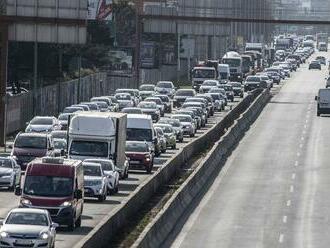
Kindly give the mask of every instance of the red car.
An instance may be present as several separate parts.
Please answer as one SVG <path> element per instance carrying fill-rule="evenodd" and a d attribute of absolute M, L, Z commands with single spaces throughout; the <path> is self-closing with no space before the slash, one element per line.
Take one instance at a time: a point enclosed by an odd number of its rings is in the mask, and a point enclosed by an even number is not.
<path fill-rule="evenodd" d="M 147 173 L 151 173 L 152 171 L 153 166 L 154 162 L 154 155 L 148 144 L 144 142 L 134 141 L 127 141 L 126 144 L 126 155 L 129 159 L 130 170 L 131 169 L 141 169 L 146 170 Z"/>

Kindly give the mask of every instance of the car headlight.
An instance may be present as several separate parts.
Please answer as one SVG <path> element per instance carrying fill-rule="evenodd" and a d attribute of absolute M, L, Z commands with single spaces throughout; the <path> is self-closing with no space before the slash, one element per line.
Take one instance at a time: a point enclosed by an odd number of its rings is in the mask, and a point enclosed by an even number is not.
<path fill-rule="evenodd" d="M 28 206 L 32 205 L 31 201 L 27 199 L 23 198 L 21 200 L 21 204 L 23 205 L 27 205 Z"/>
<path fill-rule="evenodd" d="M 7 232 L 1 232 L 0 235 L 1 238 L 7 238 L 9 236 Z"/>
<path fill-rule="evenodd" d="M 66 201 L 64 202 L 59 206 L 64 207 L 68 207 L 72 206 L 72 202 L 70 201 Z"/>
<path fill-rule="evenodd" d="M 45 232 L 40 234 L 40 239 L 45 240 L 47 240 L 49 238 L 49 234 Z"/>

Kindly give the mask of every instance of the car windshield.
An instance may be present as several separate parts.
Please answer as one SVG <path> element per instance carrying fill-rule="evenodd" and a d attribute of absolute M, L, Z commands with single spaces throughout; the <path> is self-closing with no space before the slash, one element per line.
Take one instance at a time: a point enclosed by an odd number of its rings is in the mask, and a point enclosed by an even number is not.
<path fill-rule="evenodd" d="M 219 74 L 221 79 L 227 79 L 228 77 L 228 73 L 224 72 L 220 72 Z"/>
<path fill-rule="evenodd" d="M 101 177 L 102 175 L 102 171 L 100 166 L 92 165 L 84 165 L 83 168 L 84 172 L 84 176 L 92 176 Z"/>
<path fill-rule="evenodd" d="M 195 95 L 193 90 L 180 90 L 176 92 L 176 96 L 193 96 Z"/>
<path fill-rule="evenodd" d="M 173 129 L 171 127 L 167 126 L 159 126 L 163 131 L 165 134 L 169 134 L 173 133 Z"/>
<path fill-rule="evenodd" d="M 211 94 L 212 99 L 215 100 L 220 100 L 221 99 L 219 94 Z"/>
<path fill-rule="evenodd" d="M 108 151 L 109 151 L 107 142 L 87 141 L 85 141 L 73 140 L 70 147 L 70 155 L 86 156 L 99 157 L 108 157 Z"/>
<path fill-rule="evenodd" d="M 84 161 L 89 162 L 101 164 L 102 170 L 105 171 L 113 171 L 114 169 L 114 167 L 112 161 L 108 160 L 110 161 L 104 160 L 98 160 L 88 159 L 90 160 L 85 161 L 87 160 Z"/>
<path fill-rule="evenodd" d="M 141 109 L 137 108 L 136 109 L 130 108 L 131 109 L 125 108 L 127 109 L 123 109 L 122 112 L 125 113 L 138 114 L 142 114 L 142 113 Z"/>
<path fill-rule="evenodd" d="M 51 118 L 33 118 L 35 119 L 31 120 L 30 124 L 35 125 L 52 125 L 53 123 L 53 119 Z"/>
<path fill-rule="evenodd" d="M 60 114 L 58 118 L 58 120 L 63 120 L 67 121 L 69 119 L 69 115 L 65 114 Z"/>
<path fill-rule="evenodd" d="M 163 130 L 160 128 L 155 128 L 156 133 L 161 136 L 164 135 Z"/>
<path fill-rule="evenodd" d="M 239 83 L 231 83 L 231 86 L 234 87 L 241 87 L 241 84 Z"/>
<path fill-rule="evenodd" d="M 191 122 L 192 120 L 190 116 L 182 116 L 174 115 L 172 118 L 179 120 L 181 122 Z"/>
<path fill-rule="evenodd" d="M 130 141 L 143 141 L 152 142 L 152 130 L 150 129 L 145 129 L 131 128 L 127 128 L 127 140 Z"/>
<path fill-rule="evenodd" d="M 15 142 L 14 147 L 19 148 L 30 148 L 41 149 L 45 149 L 47 146 L 47 139 L 46 137 L 30 136 L 18 136 Z"/>
<path fill-rule="evenodd" d="M 169 97 L 162 95 L 156 95 L 156 97 L 160 98 L 162 102 L 166 102 L 166 103 L 170 102 Z"/>
<path fill-rule="evenodd" d="M 149 150 L 148 145 L 146 143 L 134 142 L 127 142 L 126 145 L 126 152 L 148 152 Z"/>
<path fill-rule="evenodd" d="M 110 97 L 110 98 L 113 104 L 114 103 L 118 103 L 117 98 L 113 96 Z"/>
<path fill-rule="evenodd" d="M 144 101 L 153 102 L 157 104 L 160 105 L 162 104 L 162 102 L 160 99 L 154 98 L 148 98 Z"/>
<path fill-rule="evenodd" d="M 139 108 L 148 109 L 156 109 L 157 107 L 156 103 L 154 102 L 143 102 L 142 104 L 141 102 L 138 106 Z"/>
<path fill-rule="evenodd" d="M 68 177 L 49 176 L 43 175 L 37 176 L 27 175 L 25 179 L 24 188 L 24 194 L 35 196 L 50 197 L 65 197 L 73 195 L 73 179 Z"/>
<path fill-rule="evenodd" d="M 115 91 L 117 92 L 115 93 L 125 93 L 131 95 L 129 96 L 134 96 L 135 94 L 134 95 L 134 90 L 124 89 L 120 89 Z"/>
<path fill-rule="evenodd" d="M 65 149 L 67 144 L 65 140 L 54 140 L 54 148 L 57 149 Z"/>
<path fill-rule="evenodd" d="M 38 213 L 30 213 L 16 212 L 12 212 L 8 217 L 5 223 L 7 224 L 16 225 L 27 225 L 44 226 L 48 226 L 49 224 L 48 219 L 46 214 Z"/>
<path fill-rule="evenodd" d="M 0 168 L 12 168 L 12 163 L 10 159 L 2 158 L 0 158 Z"/>
<path fill-rule="evenodd" d="M 141 85 L 139 89 L 141 91 L 154 91 L 155 87 L 154 85 Z"/>
<path fill-rule="evenodd" d="M 72 113 L 80 111 L 83 111 L 83 108 L 81 107 L 68 107 L 64 109 L 63 113 Z"/>
<path fill-rule="evenodd" d="M 245 80 L 248 82 L 260 82 L 260 77 L 249 77 Z"/>
<path fill-rule="evenodd" d="M 131 96 L 128 94 L 118 94 L 117 96 L 116 94 L 116 99 L 119 100 L 131 100 Z"/>
<path fill-rule="evenodd" d="M 224 64 L 227 64 L 231 67 L 239 67 L 241 63 L 241 60 L 240 59 L 224 58 L 223 61 Z"/>
<path fill-rule="evenodd" d="M 215 78 L 216 74 L 215 70 L 209 69 L 195 69 L 192 74 L 193 77 L 196 78 L 208 78 L 210 79 Z"/>
<path fill-rule="evenodd" d="M 201 85 L 206 86 L 217 86 L 217 82 L 211 81 L 206 81 Z"/>
<path fill-rule="evenodd" d="M 157 82 L 157 87 L 162 88 L 172 88 L 173 87 L 172 83 L 168 82 L 159 82 L 158 84 Z"/>

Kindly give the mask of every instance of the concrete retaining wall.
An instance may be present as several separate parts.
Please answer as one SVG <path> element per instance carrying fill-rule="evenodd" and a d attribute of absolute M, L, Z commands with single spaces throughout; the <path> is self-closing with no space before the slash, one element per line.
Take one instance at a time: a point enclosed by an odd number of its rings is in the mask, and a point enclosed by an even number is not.
<path fill-rule="evenodd" d="M 144 203 L 148 201 L 151 197 L 158 189 L 162 185 L 169 181 L 177 170 L 194 155 L 202 151 L 207 147 L 217 141 L 224 132 L 228 128 L 233 124 L 235 119 L 239 117 L 250 105 L 261 92 L 261 90 L 256 90 L 245 98 L 231 111 L 226 115 L 222 121 L 218 123 L 206 133 L 186 146 L 173 158 L 169 161 L 161 168 L 135 189 L 135 190 L 128 198 L 123 206 L 118 206 L 115 211 L 113 211 L 111 215 L 107 216 L 87 235 L 75 246 L 76 248 L 81 247 L 106 247 L 109 242 L 119 229 L 125 226 L 127 219 L 143 207 Z"/>
<path fill-rule="evenodd" d="M 253 103 L 250 108 L 243 113 L 239 119 L 234 122 L 234 123 L 224 136 L 217 142 L 198 168 L 194 171 L 184 183 L 176 192 L 166 204 L 163 209 L 147 227 L 132 247 L 151 247 L 160 247 L 171 232 L 180 218 L 189 206 L 206 185 L 210 182 L 210 178 L 214 177 L 221 169 L 224 164 L 225 159 L 227 158 L 249 127 L 258 116 L 270 98 L 269 90 L 265 90 Z M 234 110 L 233 112 L 240 113 Z"/>

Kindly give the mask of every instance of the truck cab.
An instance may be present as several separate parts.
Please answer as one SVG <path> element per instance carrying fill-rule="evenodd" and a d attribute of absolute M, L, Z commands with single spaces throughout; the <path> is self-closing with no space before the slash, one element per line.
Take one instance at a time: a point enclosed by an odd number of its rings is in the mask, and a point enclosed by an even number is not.
<path fill-rule="evenodd" d="M 38 158 L 29 163 L 25 174 L 25 178 L 21 189 L 19 186 L 15 190 L 15 194 L 21 196 L 20 201 L 20 207 L 44 209 L 48 210 L 51 216 L 53 221 L 61 225 L 67 226 L 70 231 L 73 231 L 75 227 L 79 227 L 81 225 L 84 197 L 84 178 L 82 162 L 77 160 L 71 160 L 60 158 L 43 157 L 45 158 Z"/>
<path fill-rule="evenodd" d="M 205 80 L 212 79 L 217 79 L 217 73 L 215 68 L 213 67 L 194 67 L 192 70 L 191 74 L 192 78 L 192 88 L 196 90 L 198 92 L 201 85 Z"/>

